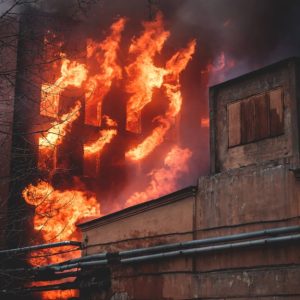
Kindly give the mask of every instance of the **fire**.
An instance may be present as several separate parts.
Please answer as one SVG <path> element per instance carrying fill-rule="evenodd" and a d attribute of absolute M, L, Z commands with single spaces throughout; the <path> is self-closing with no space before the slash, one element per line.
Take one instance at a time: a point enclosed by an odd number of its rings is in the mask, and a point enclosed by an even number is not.
<path fill-rule="evenodd" d="M 108 129 L 106 130 L 101 130 L 99 135 L 100 135 L 98 139 L 94 142 L 90 144 L 84 145 L 84 156 L 88 156 L 92 154 L 99 153 L 101 152 L 106 144 L 110 143 L 114 136 L 117 135 L 117 130 L 115 129 Z"/>
<path fill-rule="evenodd" d="M 55 155 L 56 147 L 61 144 L 66 134 L 70 132 L 72 127 L 73 122 L 79 117 L 80 113 L 81 104 L 78 100 L 74 107 L 70 111 L 70 112 L 65 114 L 61 116 L 59 120 L 51 123 L 51 126 L 42 137 L 39 138 L 39 149 L 38 168 L 46 170 L 55 168 L 55 158 L 54 160 Z"/>
<path fill-rule="evenodd" d="M 46 135 L 39 138 L 39 149 L 42 149 L 53 148 L 58 145 L 62 143 L 63 139 L 66 135 L 71 129 L 73 122 L 79 117 L 80 113 L 81 104 L 78 100 L 75 105 L 70 111 L 69 113 L 64 114 L 61 116 L 59 121 L 56 121 L 51 124 L 51 128 L 48 130 Z"/>
<path fill-rule="evenodd" d="M 153 61 L 156 54 L 160 53 L 163 47 L 165 42 L 170 35 L 169 31 L 164 30 L 163 25 L 163 19 L 161 14 L 159 14 L 154 22 L 143 22 L 144 32 L 137 40 L 133 40 L 129 48 L 129 54 L 134 55 L 134 62 L 125 68 L 128 78 L 128 82 L 126 86 L 126 89 L 128 93 L 132 94 L 127 103 L 127 119 L 126 130 L 137 133 L 141 132 L 140 119 L 142 110 L 150 101 L 151 103 L 154 88 L 160 88 L 163 83 L 163 77 L 167 74 L 167 70 L 155 66 Z"/>
<path fill-rule="evenodd" d="M 31 184 L 25 188 L 22 194 L 26 202 L 31 205 L 35 206 L 34 225 L 34 229 L 40 233 L 45 241 L 52 242 L 64 240 L 78 240 L 79 237 L 75 225 L 83 218 L 92 216 L 96 217 L 100 216 L 100 205 L 93 193 L 79 190 L 64 190 L 66 191 L 57 190 L 49 183 L 44 181 L 40 181 L 35 185 Z M 51 257 L 42 259 L 47 259 L 49 263 L 57 262 L 62 259 L 55 256 L 55 258 Z M 40 264 L 40 259 L 38 260 L 32 260 L 31 263 L 35 265 Z"/>
<path fill-rule="evenodd" d="M 151 199 L 155 199 L 163 195 L 171 192 L 176 189 L 177 180 L 185 173 L 189 172 L 188 165 L 188 161 L 192 155 L 192 152 L 187 148 L 183 149 L 175 145 L 166 156 L 164 160 L 164 167 L 159 169 L 155 169 L 147 175 L 151 178 L 151 179 L 148 187 L 142 192 L 135 192 L 126 202 L 126 206 L 131 206 Z"/>
<path fill-rule="evenodd" d="M 88 73 L 85 65 L 74 61 L 71 62 L 70 60 L 63 57 L 62 60 L 61 70 L 61 74 L 54 84 L 51 85 L 47 84 L 43 84 L 42 87 L 41 102 L 40 111 L 41 115 L 43 115 L 56 118 L 58 116 L 59 98 L 62 91 L 70 85 L 76 87 L 81 87 L 82 83 L 87 79 L 87 75 Z"/>
<path fill-rule="evenodd" d="M 109 117 L 108 115 L 104 115 L 103 118 L 105 122 L 108 127 L 117 127 L 117 122 Z"/>
<path fill-rule="evenodd" d="M 111 26 L 111 33 L 103 42 L 97 43 L 89 39 L 87 49 L 87 57 L 88 59 L 97 63 L 97 73 L 88 79 L 86 85 L 86 106 L 85 123 L 90 125 L 99 126 L 101 125 L 101 117 L 102 103 L 104 98 L 110 90 L 113 80 L 117 80 L 122 78 L 122 68 L 117 63 L 117 56 L 119 48 L 119 44 L 121 39 L 121 34 L 124 28 L 126 22 L 125 18 L 121 18 Z"/>
<path fill-rule="evenodd" d="M 190 61 L 195 50 L 196 43 L 193 39 L 185 49 L 182 49 L 173 55 L 170 60 L 166 64 L 166 71 L 163 86 L 169 101 L 169 105 L 166 113 L 164 116 L 160 116 L 155 119 L 160 123 L 145 140 L 134 148 L 129 150 L 126 154 L 126 158 L 131 160 L 136 161 L 140 160 L 146 157 L 159 145 L 164 141 L 164 137 L 168 131 L 175 122 L 175 118 L 181 110 L 182 102 L 182 97 L 180 89 L 180 85 L 179 76 L 181 72 L 185 69 L 189 61 Z"/>
<path fill-rule="evenodd" d="M 79 190 L 67 190 L 63 191 L 54 189 L 50 183 L 44 181 L 40 181 L 35 185 L 31 184 L 24 189 L 22 195 L 26 202 L 31 205 L 35 206 L 34 223 L 34 230 L 40 233 L 44 241 L 51 242 L 56 242 L 66 240 L 76 240 L 80 241 L 80 237 L 76 229 L 76 223 L 85 218 L 96 217 L 100 217 L 100 205 L 93 193 Z M 43 265 L 60 262 L 80 255 L 79 251 L 65 252 L 60 248 L 60 254 L 56 254 L 59 250 L 49 249 L 47 250 L 41 250 L 34 253 L 35 257 L 29 258 L 29 262 L 34 266 Z M 72 296 L 76 296 L 76 291 L 68 291 L 58 292 L 43 292 L 43 299 L 67 299 Z"/>
<path fill-rule="evenodd" d="M 44 242 L 52 242 L 64 240 L 80 240 L 76 228 L 76 223 L 87 217 L 100 217 L 100 205 L 95 193 L 89 191 L 80 183 L 73 188 L 63 189 L 56 189 L 52 184 L 55 164 L 50 168 L 46 168 L 49 160 L 53 159 L 55 152 L 63 147 L 56 147 L 63 143 L 68 134 L 73 134 L 72 126 L 76 120 L 80 120 L 81 109 L 85 119 L 80 138 L 80 152 L 83 150 L 83 176 L 88 176 L 89 182 L 99 173 L 100 159 L 104 150 L 115 138 L 119 134 L 124 134 L 120 140 L 124 141 L 135 136 L 124 131 L 136 133 L 142 133 L 141 122 L 141 112 L 152 100 L 155 89 L 162 89 L 161 100 L 169 104 L 165 113 L 154 118 L 152 132 L 140 143 L 128 150 L 125 154 L 127 161 L 139 161 L 149 156 L 158 146 L 162 144 L 171 128 L 178 123 L 183 100 L 181 89 L 180 75 L 185 70 L 195 51 L 196 43 L 193 39 L 186 47 L 178 51 L 163 65 L 158 66 L 155 62 L 156 56 L 160 54 L 170 34 L 168 30 L 164 29 L 163 16 L 159 13 L 154 21 L 143 23 L 143 33 L 137 38 L 131 40 L 128 50 L 129 58 L 127 66 L 122 66 L 118 58 L 122 36 L 126 23 L 126 18 L 121 18 L 111 25 L 109 34 L 100 43 L 87 38 L 86 64 L 62 56 L 59 78 L 53 83 L 42 84 L 40 114 L 55 119 L 51 123 L 51 127 L 39 139 L 39 168 L 49 171 L 44 178 L 35 184 L 29 184 L 22 193 L 26 202 L 35 207 L 35 213 L 33 221 L 35 230 Z M 133 192 L 126 202 L 128 206 L 159 197 L 164 194 L 174 191 L 181 176 L 188 172 L 188 162 L 193 153 L 188 148 L 184 148 L 174 145 L 165 158 L 162 167 L 157 167 L 148 174 L 149 180 L 149 185 L 143 192 Z M 118 123 L 110 117 L 102 113 L 103 102 L 115 83 L 120 84 L 128 95 L 126 106 L 126 128 L 118 127 Z M 81 108 L 83 102 L 77 101 L 69 112 L 60 116 L 59 110 L 62 92 L 68 87 L 81 88 L 85 96 L 84 109 Z M 79 256 L 79 252 L 63 253 L 54 256 L 57 250 L 44 250 L 35 253 L 40 257 L 32 257 L 28 259 L 32 265 L 43 265 L 57 262 Z M 43 299 L 65 299 L 74 296 L 73 292 L 63 292 L 58 296 L 57 292 L 48 292 L 43 294 Z M 83 136 L 87 132 L 92 132 L 93 136 L 97 134 L 94 141 L 90 142 L 90 136 Z M 120 152 L 123 159 L 124 152 Z M 123 151 L 123 145 L 119 148 Z"/>

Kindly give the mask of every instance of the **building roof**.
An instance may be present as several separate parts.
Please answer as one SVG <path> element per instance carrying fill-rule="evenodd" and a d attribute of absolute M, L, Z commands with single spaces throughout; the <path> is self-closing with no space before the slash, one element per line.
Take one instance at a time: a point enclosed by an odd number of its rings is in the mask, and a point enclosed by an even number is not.
<path fill-rule="evenodd" d="M 135 205 L 113 213 L 85 222 L 77 224 L 80 229 L 84 231 L 84 230 L 95 226 L 102 225 L 109 223 L 138 214 L 145 211 L 151 210 L 160 206 L 164 206 L 164 205 L 185 199 L 192 196 L 195 196 L 196 192 L 196 186 L 190 186 L 185 188 L 163 196 L 159 198 L 142 203 Z"/>

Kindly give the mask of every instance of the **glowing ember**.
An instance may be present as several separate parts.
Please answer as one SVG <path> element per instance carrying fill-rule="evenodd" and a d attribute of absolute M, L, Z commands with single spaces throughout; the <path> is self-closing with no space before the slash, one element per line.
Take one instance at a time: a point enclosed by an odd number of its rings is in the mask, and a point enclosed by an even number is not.
<path fill-rule="evenodd" d="M 113 80 L 122 78 L 122 69 L 117 63 L 117 55 L 121 38 L 121 34 L 124 28 L 126 20 L 121 18 L 111 26 L 111 33 L 102 43 L 97 43 L 91 40 L 88 40 L 87 53 L 88 60 L 95 61 L 98 66 L 97 73 L 89 78 L 86 84 L 86 106 L 85 123 L 96 126 L 101 126 L 101 115 L 102 103 L 104 98 L 110 90 Z"/>
<path fill-rule="evenodd" d="M 109 117 L 110 116 L 104 115 L 103 118 L 105 122 L 105 124 L 109 127 L 117 127 L 117 122 Z"/>
<path fill-rule="evenodd" d="M 148 200 L 157 198 L 165 194 L 172 192 L 176 189 L 177 181 L 183 174 L 188 172 L 188 161 L 192 155 L 192 152 L 188 149 L 183 149 L 177 146 L 174 146 L 165 158 L 164 163 L 164 167 L 159 169 L 155 169 L 150 173 L 148 175 L 151 179 L 148 187 L 142 192 L 135 192 L 126 202 L 126 206 L 131 206 Z"/>
<path fill-rule="evenodd" d="M 209 126 L 210 121 L 209 118 L 201 118 L 201 122 L 200 120 L 201 126 L 203 128 L 208 128 Z"/>

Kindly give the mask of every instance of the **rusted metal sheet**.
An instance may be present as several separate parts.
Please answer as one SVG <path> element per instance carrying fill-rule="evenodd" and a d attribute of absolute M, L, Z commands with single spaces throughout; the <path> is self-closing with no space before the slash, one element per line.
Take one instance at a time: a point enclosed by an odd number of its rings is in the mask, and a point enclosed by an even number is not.
<path fill-rule="evenodd" d="M 283 112 L 283 97 L 282 89 L 278 89 L 270 91 L 269 96 L 270 94 L 270 132 L 271 136 L 276 136 L 280 135 L 284 133 Z"/>
<path fill-rule="evenodd" d="M 241 143 L 241 104 L 240 102 L 236 102 L 231 104 L 230 103 L 227 107 L 228 113 L 228 128 L 229 126 L 228 133 L 228 146 L 231 147 L 238 145 Z"/>
<path fill-rule="evenodd" d="M 262 94 L 253 98 L 254 103 L 255 107 L 255 140 L 260 140 L 269 137 L 270 133 L 269 118 L 269 98 L 268 94 Z"/>
<path fill-rule="evenodd" d="M 241 102 L 241 140 L 242 144 L 244 144 L 252 142 L 255 140 L 255 104 L 252 98 L 251 98 Z"/>

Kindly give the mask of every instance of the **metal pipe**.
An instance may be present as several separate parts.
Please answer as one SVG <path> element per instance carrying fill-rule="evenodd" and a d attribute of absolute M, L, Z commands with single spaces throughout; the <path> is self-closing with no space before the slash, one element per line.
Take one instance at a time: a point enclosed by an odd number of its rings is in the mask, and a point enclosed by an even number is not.
<path fill-rule="evenodd" d="M 292 226 L 288 227 L 285 227 L 268 229 L 245 233 L 236 234 L 219 237 L 215 237 L 185 242 L 168 244 L 145 248 L 136 249 L 123 251 L 118 254 L 122 257 L 124 257 L 143 254 L 165 250 L 171 250 L 181 248 L 185 248 L 205 245 L 213 243 L 226 242 L 259 237 L 267 235 L 275 235 L 300 231 L 300 226 Z"/>
<path fill-rule="evenodd" d="M 206 245 L 213 243 L 227 242 L 245 239 L 258 237 L 271 235 L 275 235 L 300 231 L 300 226 L 292 226 L 288 227 L 284 227 L 268 229 L 250 232 L 223 236 L 221 237 L 213 237 L 204 239 L 188 241 L 189 242 L 174 243 L 144 248 L 122 251 L 117 254 L 121 257 L 127 257 L 139 255 L 149 253 L 153 253 L 168 250 L 172 250 L 180 248 L 185 248 Z M 80 262 L 107 259 L 110 254 L 106 252 L 104 253 L 96 254 L 74 259 L 69 260 L 58 264 L 53 264 L 45 267 L 54 266 L 52 267 L 60 266 L 68 264 L 74 264 Z M 44 267 L 39 267 L 40 270 Z"/>
<path fill-rule="evenodd" d="M 78 283 L 73 282 L 69 282 L 67 283 L 63 283 L 54 285 L 38 286 L 34 286 L 26 288 L 23 288 L 11 290 L 2 290 L 0 291 L 0 295 L 2 294 L 4 295 L 25 293 L 38 292 L 46 291 L 59 290 L 63 290 L 78 289 L 79 287 Z"/>
<path fill-rule="evenodd" d="M 26 252 L 30 251 L 37 250 L 52 248 L 60 247 L 65 246 L 77 246 L 81 248 L 82 244 L 81 242 L 75 241 L 62 241 L 64 242 L 59 242 L 47 244 L 36 245 L 19 248 L 3 250 L 0 250 L 0 255 L 4 255 L 11 254 Z"/>
<path fill-rule="evenodd" d="M 151 260 L 172 257 L 180 255 L 191 255 L 203 253 L 207 253 L 216 251 L 232 249 L 244 248 L 258 246 L 262 246 L 270 244 L 274 244 L 286 242 L 299 241 L 300 239 L 300 234 L 295 234 L 297 235 L 292 235 L 263 239 L 247 241 L 234 243 L 230 243 L 221 245 L 216 245 L 205 247 L 174 251 L 168 252 L 149 255 L 129 258 L 121 259 L 121 263 L 134 263 Z"/>
<path fill-rule="evenodd" d="M 255 240 L 232 243 L 196 248 L 181 250 L 167 252 L 142 256 L 133 257 L 129 258 L 124 258 L 120 259 L 120 264 L 134 263 L 151 260 L 172 257 L 180 255 L 192 255 L 202 253 L 207 253 L 215 251 L 219 251 L 223 250 L 232 249 L 244 248 L 258 246 L 262 246 L 266 245 L 286 242 L 299 241 L 300 239 L 300 234 L 295 234 L 297 235 L 292 235 L 261 239 Z M 82 262 L 80 263 L 58 267 L 52 268 L 56 271 L 63 271 L 77 267 L 79 268 L 95 266 L 104 265 L 108 264 L 109 260 L 100 260 L 98 261 Z"/>
<path fill-rule="evenodd" d="M 144 256 L 140 254 L 153 253 L 160 251 L 173 250 L 191 247 L 195 248 L 195 246 L 202 246 L 213 243 L 227 242 L 258 237 L 268 235 L 276 235 L 286 233 L 290 233 L 300 231 L 300 226 L 291 226 L 287 227 L 275 228 L 245 233 L 230 235 L 219 237 L 215 237 L 179 243 L 175 243 L 156 246 L 152 247 L 135 249 L 131 250 L 122 251 L 114 254 L 120 257 L 120 262 L 131 261 L 137 256 L 142 257 Z M 58 264 L 54 264 L 40 267 L 35 267 L 30 269 L 26 269 L 6 270 L 4 271 L 19 271 L 17 272 L 25 271 L 29 272 L 32 271 L 43 271 L 49 269 L 56 271 L 63 271 L 71 269 L 76 268 L 86 267 L 96 265 L 103 265 L 108 264 L 109 260 L 108 258 L 113 254 L 109 253 L 101 253 L 88 256 L 70 260 Z M 215 246 L 205 247 L 199 248 L 202 249 L 220 247 L 216 245 Z M 231 245 L 230 243 L 225 245 L 220 245 L 221 249 L 224 246 Z M 252 242 L 253 241 L 248 241 L 244 243 Z M 158 253 L 159 257 L 162 253 Z M 155 258 L 155 253 L 148 256 L 154 255 Z M 125 258 L 135 256 L 132 258 Z"/>
<path fill-rule="evenodd" d="M 60 272 L 76 268 L 79 268 L 93 266 L 107 265 L 109 261 L 106 259 L 103 260 L 87 262 L 80 262 L 72 264 L 60 266 L 51 267 L 50 269 L 51 269 L 57 272 Z"/>
<path fill-rule="evenodd" d="M 275 244 L 279 244 L 287 242 L 291 242 L 300 241 L 300 234 L 296 234 L 292 235 L 282 236 L 254 240 L 231 243 L 219 245 L 215 245 L 204 247 L 173 251 L 148 255 L 134 257 L 128 258 L 122 258 L 120 261 L 121 264 L 138 263 L 157 259 L 168 258 L 183 255 L 193 255 L 203 253 L 233 249 L 237 249 L 260 246 L 263 246 Z M 58 290 L 71 289 L 78 288 L 78 285 L 73 282 L 69 283 L 65 283 L 57 285 L 37 286 L 32 287 L 23 289 L 19 289 L 11 291 L 4 290 L 0 291 L 1 294 L 17 293 L 24 292 L 24 293 L 41 291 Z M 80 268 L 85 267 L 104 265 L 108 264 L 109 260 L 99 260 L 101 261 L 80 262 L 63 266 L 58 267 L 54 267 L 48 268 L 57 271 L 62 271 L 75 268 L 76 267 Z"/>

